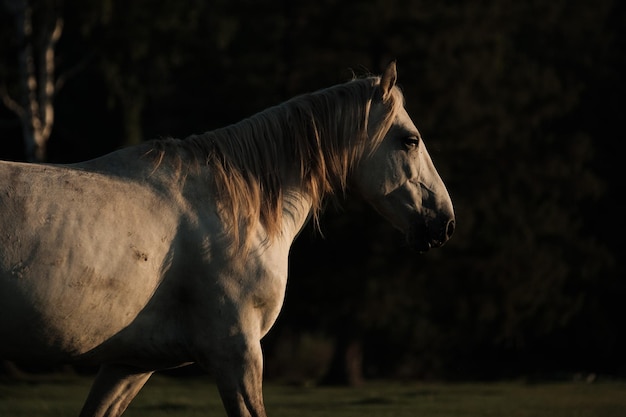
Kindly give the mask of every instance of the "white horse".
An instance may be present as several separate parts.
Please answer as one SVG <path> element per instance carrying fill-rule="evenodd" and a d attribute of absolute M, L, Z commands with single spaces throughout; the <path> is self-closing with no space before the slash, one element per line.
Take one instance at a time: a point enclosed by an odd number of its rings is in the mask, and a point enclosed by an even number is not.
<path fill-rule="evenodd" d="M 316 220 L 325 198 L 343 194 L 348 189 L 364 197 L 395 226 L 405 232 L 409 243 L 421 252 L 442 245 L 454 231 L 454 216 L 451 200 L 403 103 L 402 93 L 396 86 L 396 65 L 392 62 L 381 77 L 365 77 L 287 101 L 233 125 L 183 140 L 161 140 L 123 149 L 93 160 L 71 165 L 52 165 L 0 162 L 0 356 L 10 360 L 46 361 L 90 361 L 101 366 L 80 416 L 120 416 L 154 371 L 195 362 L 213 372 L 228 416 L 266 416 L 262 395 L 262 356 L 260 342 L 278 316 L 285 295 L 289 247 L 309 217 Z"/>

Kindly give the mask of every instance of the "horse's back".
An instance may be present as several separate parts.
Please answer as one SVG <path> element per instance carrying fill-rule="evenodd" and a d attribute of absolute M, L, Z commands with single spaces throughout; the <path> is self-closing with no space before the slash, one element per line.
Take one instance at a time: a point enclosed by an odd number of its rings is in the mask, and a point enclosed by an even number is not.
<path fill-rule="evenodd" d="M 0 354 L 5 357 L 58 355 L 71 357 L 83 355 L 130 324 L 147 304 L 158 286 L 165 260 L 169 255 L 178 223 L 178 212 L 170 200 L 140 181 L 89 171 L 79 167 L 0 162 L 0 340 Z"/>

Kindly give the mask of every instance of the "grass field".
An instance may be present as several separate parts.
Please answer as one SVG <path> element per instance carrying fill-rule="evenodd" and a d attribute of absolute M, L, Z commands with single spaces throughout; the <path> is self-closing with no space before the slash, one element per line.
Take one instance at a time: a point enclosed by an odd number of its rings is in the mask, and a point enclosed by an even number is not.
<path fill-rule="evenodd" d="M 295 387 L 267 384 L 265 391 L 266 405 L 269 417 L 322 417 L 327 416 L 350 417 L 464 417 L 626 417 L 626 381 L 600 381 L 590 384 L 578 382 L 527 384 L 522 382 L 457 384 L 374 382 L 358 388 Z M 92 379 L 70 376 L 47 376 L 26 381 L 14 382 L 0 381 L 0 417 L 28 417 L 77 416 Z M 125 413 L 124 417 L 158 417 L 165 416 L 188 417 L 225 417 L 215 386 L 209 378 L 172 378 L 156 375 L 147 384 Z"/>

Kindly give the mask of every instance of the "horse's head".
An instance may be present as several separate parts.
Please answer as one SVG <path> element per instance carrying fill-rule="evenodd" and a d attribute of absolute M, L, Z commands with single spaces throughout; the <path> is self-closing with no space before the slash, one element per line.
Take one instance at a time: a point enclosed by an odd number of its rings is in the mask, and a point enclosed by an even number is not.
<path fill-rule="evenodd" d="M 421 252 L 442 245 L 451 237 L 455 227 L 453 206 L 445 185 L 437 172 L 415 125 L 405 110 L 402 94 L 395 85 L 397 76 L 395 63 L 391 63 L 381 78 L 376 96 L 372 102 L 368 124 L 369 135 L 376 144 L 374 150 L 364 156 L 357 169 L 355 177 L 357 187 L 365 198 L 385 217 L 396 227 L 405 233 L 410 245 Z"/>

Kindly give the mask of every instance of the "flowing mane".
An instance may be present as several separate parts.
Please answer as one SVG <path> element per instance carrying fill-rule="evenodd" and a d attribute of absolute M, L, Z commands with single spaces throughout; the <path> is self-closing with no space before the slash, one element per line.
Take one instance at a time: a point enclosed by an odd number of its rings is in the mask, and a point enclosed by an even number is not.
<path fill-rule="evenodd" d="M 207 165 L 211 170 L 212 185 L 220 203 L 221 214 L 229 224 L 236 240 L 259 221 L 271 239 L 280 231 L 283 197 L 286 187 L 295 186 L 304 190 L 312 199 L 312 217 L 317 221 L 325 196 L 335 196 L 346 191 L 351 170 L 363 155 L 374 150 L 389 128 L 397 111 L 403 104 L 403 96 L 397 87 L 384 103 L 384 114 L 376 121 L 371 120 L 370 113 L 373 101 L 381 101 L 380 77 L 368 77 L 357 79 L 312 93 L 300 95 L 281 104 L 267 109 L 232 125 L 180 140 L 155 141 L 153 149 L 158 150 L 160 164 L 172 153 L 180 156 L 181 150 L 192 154 L 193 160 Z M 299 183 L 285 183 L 298 172 Z"/>

